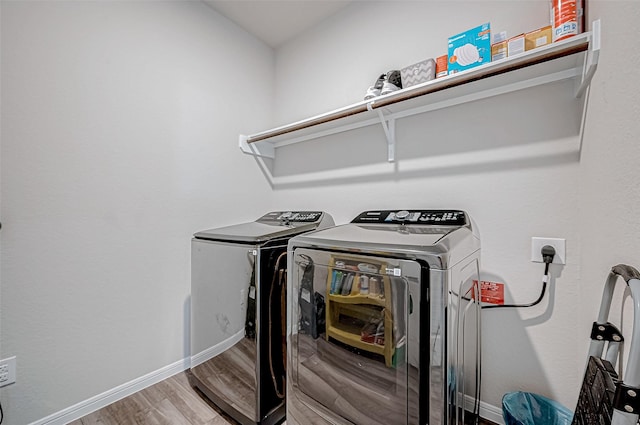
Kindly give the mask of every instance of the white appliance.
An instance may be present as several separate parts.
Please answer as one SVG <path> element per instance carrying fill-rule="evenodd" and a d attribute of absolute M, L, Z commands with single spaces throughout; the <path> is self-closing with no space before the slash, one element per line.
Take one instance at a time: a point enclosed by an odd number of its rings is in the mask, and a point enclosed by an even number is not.
<path fill-rule="evenodd" d="M 350 223 L 297 236 L 289 241 L 288 331 L 287 400 L 287 425 L 344 424 L 375 425 L 417 424 L 441 425 L 461 422 L 464 401 L 476 401 L 479 389 L 480 304 L 474 301 L 480 294 L 478 282 L 480 251 L 480 237 L 468 214 L 458 210 L 381 210 L 363 212 Z"/>
<path fill-rule="evenodd" d="M 263 424 L 270 425 L 282 422 L 285 416 L 286 298 L 286 285 L 287 243 L 292 236 L 333 225 L 333 217 L 321 211 L 278 211 L 269 213 L 252 222 L 196 232 L 192 240 L 191 324 L 191 367 L 188 375 L 191 383 L 222 410 L 243 425 Z"/>

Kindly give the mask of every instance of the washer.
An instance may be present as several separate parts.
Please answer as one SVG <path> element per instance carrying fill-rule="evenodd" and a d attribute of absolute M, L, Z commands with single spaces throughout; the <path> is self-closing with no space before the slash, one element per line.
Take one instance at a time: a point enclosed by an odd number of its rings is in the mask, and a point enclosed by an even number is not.
<path fill-rule="evenodd" d="M 292 236 L 334 225 L 333 217 L 321 211 L 278 211 L 268 213 L 253 222 L 196 232 L 192 240 L 191 317 L 191 367 L 188 374 L 191 383 L 223 411 L 243 425 L 280 423 L 285 417 L 286 299 L 287 243 Z"/>
<path fill-rule="evenodd" d="M 379 210 L 363 212 L 348 224 L 294 237 L 289 243 L 289 271 L 288 304 L 289 308 L 287 386 L 287 424 L 434 425 L 463 422 L 464 410 L 459 409 L 465 396 L 475 400 L 473 411 L 479 410 L 480 304 L 474 300 L 480 292 L 478 283 L 480 250 L 480 237 L 468 214 L 459 210 Z"/>

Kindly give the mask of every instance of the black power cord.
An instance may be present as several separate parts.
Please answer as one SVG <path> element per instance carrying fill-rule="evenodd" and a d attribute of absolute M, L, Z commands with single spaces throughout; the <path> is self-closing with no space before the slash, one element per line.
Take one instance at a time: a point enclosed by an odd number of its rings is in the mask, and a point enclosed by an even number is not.
<path fill-rule="evenodd" d="M 546 244 L 541 250 L 542 257 L 545 264 L 545 269 L 542 281 L 543 285 L 540 295 L 536 301 L 526 304 L 512 304 L 496 305 L 480 306 L 481 309 L 500 308 L 522 308 L 531 307 L 539 304 L 545 295 L 547 283 L 549 279 L 549 265 L 553 262 L 556 252 L 554 247 Z M 480 392 L 482 376 L 481 370 L 476 363 L 476 378 L 478 381 L 478 395 L 474 404 L 471 423 L 474 425 L 479 425 L 480 421 L 479 408 L 480 410 Z M 470 301 L 472 300 L 464 295 L 460 298 Z M 457 296 L 454 291 L 449 291 L 453 294 Z"/>
<path fill-rule="evenodd" d="M 525 308 L 534 306 L 540 303 L 544 296 L 546 291 L 547 283 L 549 279 L 549 266 L 552 262 L 555 256 L 556 252 L 554 247 L 549 245 L 545 245 L 541 250 L 542 257 L 545 264 L 545 269 L 542 281 L 542 289 L 538 299 L 533 302 L 525 304 L 512 304 L 492 305 L 482 306 L 481 309 L 506 308 Z"/>

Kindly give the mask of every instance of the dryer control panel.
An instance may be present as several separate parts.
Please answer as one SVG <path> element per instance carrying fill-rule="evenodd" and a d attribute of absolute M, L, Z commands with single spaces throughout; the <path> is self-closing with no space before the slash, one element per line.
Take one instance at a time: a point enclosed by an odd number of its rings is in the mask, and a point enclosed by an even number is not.
<path fill-rule="evenodd" d="M 311 223 L 319 221 L 321 219 L 323 212 L 315 211 L 278 211 L 267 213 L 256 221 L 260 222 L 271 223 L 292 222 Z"/>
<path fill-rule="evenodd" d="M 375 211 L 367 211 L 360 214 L 352 220 L 352 223 L 360 223 L 401 224 L 437 225 L 442 226 L 463 226 L 467 224 L 467 220 L 465 212 L 458 210 L 379 210 Z"/>

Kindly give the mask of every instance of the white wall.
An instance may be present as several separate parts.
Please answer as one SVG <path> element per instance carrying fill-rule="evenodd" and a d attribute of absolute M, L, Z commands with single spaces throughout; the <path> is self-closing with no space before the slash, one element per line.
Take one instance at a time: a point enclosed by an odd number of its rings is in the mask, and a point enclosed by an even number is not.
<path fill-rule="evenodd" d="M 508 282 L 507 296 L 520 303 L 536 298 L 542 266 L 528 262 L 531 236 L 567 237 L 568 265 L 556 271 L 546 302 L 533 310 L 493 311 L 485 315 L 484 400 L 497 407 L 502 392 L 524 389 L 545 394 L 573 408 L 586 352 L 588 330 L 598 307 L 602 283 L 610 266 L 623 261 L 638 266 L 638 207 L 638 87 L 636 78 L 640 53 L 626 48 L 640 17 L 638 2 L 589 0 L 589 19 L 602 18 L 603 50 L 590 97 L 582 155 L 558 155 L 430 169 L 397 170 L 381 175 L 282 186 L 272 192 L 253 159 L 237 152 L 237 134 L 258 131 L 359 101 L 379 73 L 444 53 L 447 36 L 485 21 L 512 34 L 542 26 L 547 19 L 546 0 L 509 2 L 359 2 L 277 51 L 275 76 L 272 51 L 240 31 L 202 4 L 190 2 L 1 2 L 2 70 L 2 240 L 1 357 L 18 355 L 18 383 L 0 390 L 8 424 L 29 423 L 186 357 L 188 349 L 189 237 L 194 230 L 256 218 L 266 210 L 278 208 L 324 208 L 341 224 L 369 208 L 453 207 L 467 209 L 477 222 L 482 237 L 484 274 Z M 280 173 L 294 177 L 309 167 L 329 167 L 323 155 L 339 150 L 335 169 L 362 162 L 388 171 L 380 128 L 329 140 L 326 145 L 304 144 L 283 155 L 284 160 L 296 153 L 296 165 L 285 161 L 275 166 Z M 458 125 L 450 132 L 451 114 L 447 109 L 399 129 L 399 158 L 428 157 L 427 149 L 442 149 L 438 139 L 454 140 L 453 159 L 462 147 L 482 154 L 482 145 L 495 141 L 496 132 L 479 136 L 481 146 L 467 141 L 474 128 Z M 548 124 L 552 117 L 536 105 L 549 94 L 543 92 L 458 108 L 456 114 L 475 118 L 514 113 L 514 101 Z M 510 136 L 498 140 L 518 148 L 576 138 L 574 120 L 565 134 L 556 121 L 532 131 L 522 120 L 515 120 Z M 272 120 L 270 114 L 274 93 L 277 106 Z"/>
<path fill-rule="evenodd" d="M 603 28 L 601 60 L 591 88 L 589 113 L 584 148 L 582 152 L 580 172 L 580 220 L 582 255 L 580 262 L 580 306 L 580 333 L 585 334 L 589 332 L 598 310 L 604 282 L 611 267 L 619 263 L 628 264 L 640 269 L 640 220 L 637 215 L 640 210 L 640 146 L 638 142 L 640 107 L 640 86 L 636 80 L 640 66 L 640 53 L 637 49 L 626 53 L 623 47 L 627 40 L 638 32 L 635 24 L 640 18 L 640 3 L 632 1 L 617 2 L 597 1 L 591 5 L 591 15 L 602 18 Z M 621 281 L 610 316 L 610 322 L 621 324 L 624 335 L 629 342 L 633 313 L 629 296 L 621 291 L 624 287 Z M 624 295 L 624 309 L 619 308 Z"/>
<path fill-rule="evenodd" d="M 283 124 L 354 103 L 363 99 L 367 88 L 372 85 L 381 73 L 407 66 L 430 57 L 434 58 L 447 53 L 447 37 L 489 21 L 493 31 L 505 30 L 512 36 L 549 24 L 548 4 L 546 0 L 489 1 L 477 0 L 451 2 L 431 0 L 420 1 L 404 0 L 390 1 L 358 1 L 307 33 L 280 47 L 277 52 L 276 93 L 276 120 L 278 124 Z"/>
<path fill-rule="evenodd" d="M 17 355 L 17 383 L 1 389 L 6 424 L 28 424 L 189 356 L 190 236 L 194 231 L 257 218 L 267 210 L 270 191 L 253 159 L 237 150 L 237 134 L 252 126 L 265 127 L 271 122 L 274 70 L 274 52 L 200 2 L 150 2 L 2 1 L 2 188 L 2 303 L 1 308 L 2 358 Z"/>
<path fill-rule="evenodd" d="M 464 208 L 475 218 L 481 234 L 484 277 L 507 283 L 507 300 L 522 303 L 537 298 L 543 266 L 529 262 L 531 236 L 561 237 L 567 239 L 567 266 L 553 268 L 554 277 L 544 302 L 532 309 L 487 311 L 484 318 L 483 401 L 499 408 L 502 394 L 519 389 L 541 393 L 574 409 L 587 350 L 590 323 L 594 320 L 604 279 L 611 265 L 624 261 L 639 266 L 637 233 L 639 222 L 632 212 L 640 207 L 637 164 L 638 153 L 637 88 L 638 51 L 626 53 L 624 40 L 632 39 L 640 8 L 638 2 L 610 2 L 590 0 L 590 20 L 602 17 L 603 53 L 590 98 L 582 156 L 577 153 L 535 157 L 519 156 L 511 161 L 484 159 L 466 166 L 466 150 L 483 156 L 487 145 L 500 150 L 496 140 L 524 152 L 542 142 L 553 146 L 567 142 L 578 145 L 578 110 L 566 104 L 554 105 L 551 91 L 573 88 L 557 85 L 441 111 L 412 120 L 398 131 L 398 165 L 387 165 L 382 128 L 369 128 L 282 149 L 273 169 L 278 177 L 288 177 L 289 184 L 276 185 L 275 199 L 284 203 L 291 199 L 331 212 L 339 223 L 348 221 L 363 210 L 378 208 Z M 548 1 L 395 2 L 356 2 L 339 15 L 277 50 L 277 125 L 290 122 L 358 102 L 380 73 L 445 53 L 447 36 L 490 20 L 493 30 L 507 30 L 510 35 L 535 29 L 548 23 Z M 431 161 L 445 154 L 454 162 L 459 157 L 460 166 L 416 168 L 407 173 L 401 163 L 415 161 L 413 154 Z M 340 173 L 354 164 L 363 168 L 379 167 L 380 174 L 357 177 Z M 307 171 L 335 172 L 336 178 L 298 183 L 294 180 L 307 177 Z M 503 119 L 504 131 L 485 126 L 489 119 Z"/>

